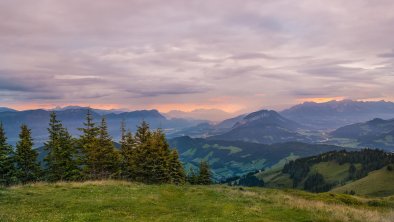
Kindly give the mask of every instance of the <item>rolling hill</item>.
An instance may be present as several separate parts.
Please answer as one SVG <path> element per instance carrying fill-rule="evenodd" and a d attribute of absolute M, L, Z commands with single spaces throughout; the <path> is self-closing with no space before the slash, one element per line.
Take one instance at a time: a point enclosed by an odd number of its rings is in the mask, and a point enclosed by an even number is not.
<path fill-rule="evenodd" d="M 361 195 L 374 196 L 387 196 L 394 195 L 394 188 L 393 184 L 394 180 L 394 170 L 388 170 L 386 166 L 378 170 L 370 172 L 367 176 L 358 180 L 348 183 L 343 186 L 338 187 L 333 189 L 332 192 L 339 193 L 343 193 L 353 191 L 357 194 Z"/>
<path fill-rule="evenodd" d="M 255 176 L 264 181 L 266 187 L 295 188 L 308 190 L 314 192 L 321 192 L 330 191 L 338 193 L 345 193 L 354 192 L 357 194 L 373 196 L 387 196 L 394 195 L 394 171 L 392 170 L 394 161 L 394 154 L 376 150 L 363 150 L 359 151 L 335 151 L 322 154 L 316 156 L 297 159 L 288 162 L 282 167 L 274 167 L 265 171 L 257 173 Z"/>

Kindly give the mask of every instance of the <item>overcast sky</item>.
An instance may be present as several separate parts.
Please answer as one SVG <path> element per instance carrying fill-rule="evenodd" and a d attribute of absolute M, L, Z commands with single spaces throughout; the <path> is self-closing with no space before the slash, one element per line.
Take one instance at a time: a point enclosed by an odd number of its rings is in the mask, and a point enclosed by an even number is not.
<path fill-rule="evenodd" d="M 162 111 L 175 109 L 190 110 L 197 108 L 218 108 L 230 112 L 268 108 L 279 109 L 305 101 L 324 101 L 332 99 L 394 100 L 394 0 L 388 0 L 240 0 L 110 0 L 0 0 L 0 106 L 8 106 L 20 109 L 69 105 L 89 105 L 93 107 L 112 108 L 145 109 L 156 108 Z"/>

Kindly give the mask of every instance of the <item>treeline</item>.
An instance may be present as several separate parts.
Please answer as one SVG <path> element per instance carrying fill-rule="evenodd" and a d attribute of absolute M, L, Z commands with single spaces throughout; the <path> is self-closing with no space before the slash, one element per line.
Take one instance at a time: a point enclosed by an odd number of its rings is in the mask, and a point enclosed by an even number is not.
<path fill-rule="evenodd" d="M 256 187 L 263 187 L 265 184 L 263 179 L 256 176 L 256 174 L 261 172 L 265 170 L 264 168 L 262 169 L 253 171 L 241 176 L 233 176 L 220 181 L 220 184 L 226 184 L 229 186 L 237 186 Z"/>
<path fill-rule="evenodd" d="M 131 131 L 127 130 L 124 122 L 122 122 L 121 131 L 120 148 L 116 149 L 114 141 L 109 134 L 105 118 L 102 119 L 100 124 L 95 123 L 89 109 L 83 127 L 79 129 L 81 133 L 80 138 L 73 138 L 68 131 L 57 118 L 56 112 L 51 112 L 48 130 L 48 139 L 44 145 L 45 156 L 42 166 L 38 161 L 38 152 L 33 147 L 33 141 L 30 130 L 26 125 L 22 124 L 15 150 L 7 142 L 7 138 L 2 124 L 0 122 L 0 186 L 7 186 L 20 183 L 24 184 L 39 181 L 47 181 L 51 182 L 62 181 L 78 181 L 89 180 L 118 179 L 134 181 L 152 184 L 170 183 L 175 184 L 183 184 L 187 182 L 194 184 L 211 184 L 211 173 L 207 162 L 201 162 L 198 174 L 193 171 L 188 177 L 179 159 L 179 155 L 176 149 L 170 149 L 162 129 L 152 130 L 144 120 L 138 128 L 134 136 Z"/>
<path fill-rule="evenodd" d="M 293 188 L 298 187 L 301 182 L 305 180 L 304 189 L 315 192 L 322 192 L 330 190 L 330 189 L 337 184 L 333 183 L 331 184 L 326 182 L 321 174 L 317 173 L 309 176 L 310 169 L 312 165 L 322 162 L 334 161 L 341 165 L 343 164 L 350 163 L 349 170 L 349 180 L 356 180 L 361 178 L 367 176 L 369 172 L 380 169 L 385 166 L 394 163 L 394 154 L 385 152 L 377 149 L 364 149 L 359 151 L 348 151 L 344 150 L 340 151 L 334 151 L 311 157 L 302 158 L 288 162 L 282 170 L 283 173 L 287 173 L 293 181 Z M 357 169 L 356 164 L 362 165 Z"/>

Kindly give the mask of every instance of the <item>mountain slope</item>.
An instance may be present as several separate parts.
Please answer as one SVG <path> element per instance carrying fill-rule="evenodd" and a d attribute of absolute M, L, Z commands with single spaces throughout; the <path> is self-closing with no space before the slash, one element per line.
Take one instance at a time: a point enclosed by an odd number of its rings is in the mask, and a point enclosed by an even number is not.
<path fill-rule="evenodd" d="M 245 117 L 245 115 L 241 115 L 236 117 L 225 120 L 216 124 L 208 122 L 203 122 L 194 126 L 183 129 L 176 132 L 168 135 L 168 136 L 172 138 L 176 137 L 185 136 L 196 137 L 194 138 L 200 137 L 204 138 L 208 137 L 222 134 L 227 132 L 230 131 L 235 124 L 240 121 Z"/>
<path fill-rule="evenodd" d="M 207 160 L 210 164 L 216 179 L 222 179 L 236 175 L 240 175 L 267 167 L 270 167 L 291 156 L 296 157 L 303 157 L 335 150 L 339 150 L 343 149 L 342 147 L 327 145 L 318 145 L 295 142 L 268 145 L 264 144 L 253 143 L 238 141 L 226 141 L 202 139 L 200 138 L 193 139 L 189 137 L 177 137 L 179 138 L 170 139 L 169 142 L 170 146 L 179 150 L 181 160 L 186 164 L 186 170 L 191 166 L 197 166 L 201 160 Z"/>
<path fill-rule="evenodd" d="M 335 142 L 335 139 L 340 144 L 341 140 L 345 140 L 344 139 L 352 141 L 360 147 L 364 147 L 379 148 L 394 151 L 394 119 L 386 120 L 376 118 L 374 119 L 363 123 L 359 123 L 346 126 L 340 128 L 330 133 L 333 138 L 330 139 Z"/>
<path fill-rule="evenodd" d="M 269 169 L 265 171 L 257 173 L 256 176 L 264 181 L 267 187 L 295 188 L 302 189 L 314 192 L 322 192 L 331 191 L 339 193 L 354 191 L 358 194 L 362 194 L 374 196 L 386 196 L 394 194 L 394 184 L 392 183 L 394 176 L 392 169 L 394 161 L 394 154 L 385 152 L 378 150 L 371 150 L 367 149 L 358 151 L 336 151 L 325 153 L 315 156 L 301 158 L 287 162 L 283 167 Z"/>
<path fill-rule="evenodd" d="M 394 103 L 382 101 L 374 102 L 366 102 L 347 100 L 340 101 L 333 101 L 322 103 L 306 102 L 302 104 L 294 106 L 281 112 L 280 114 L 288 118 L 313 128 L 318 129 L 335 129 L 343 126 L 376 118 L 381 118 L 385 119 L 394 118 Z"/>
<path fill-rule="evenodd" d="M 11 109 L 7 107 L 0 107 L 0 112 L 6 112 L 9 111 L 7 112 L 17 111 L 12 109 Z"/>
<path fill-rule="evenodd" d="M 257 112 L 252 113 L 246 116 L 240 121 L 237 122 L 230 131 L 220 135 L 210 137 L 210 139 L 221 140 L 232 140 L 230 141 L 238 140 L 243 141 L 260 143 L 269 144 L 292 141 L 310 142 L 311 140 L 297 131 L 301 130 L 303 126 L 293 121 L 283 117 L 275 111 L 269 110 L 262 110 Z"/>
<path fill-rule="evenodd" d="M 394 187 L 393 183 L 394 179 L 394 171 L 388 171 L 386 166 L 380 169 L 371 172 L 365 177 L 337 188 L 331 190 L 336 193 L 343 193 L 353 191 L 357 194 L 361 195 L 374 196 L 385 196 L 394 195 Z"/>
<path fill-rule="evenodd" d="M 226 119 L 232 117 L 232 114 L 218 109 L 198 109 L 188 112 L 186 112 L 177 110 L 173 110 L 164 114 L 166 117 L 173 118 L 178 118 L 191 119 L 200 120 L 217 121 L 221 121 Z"/>

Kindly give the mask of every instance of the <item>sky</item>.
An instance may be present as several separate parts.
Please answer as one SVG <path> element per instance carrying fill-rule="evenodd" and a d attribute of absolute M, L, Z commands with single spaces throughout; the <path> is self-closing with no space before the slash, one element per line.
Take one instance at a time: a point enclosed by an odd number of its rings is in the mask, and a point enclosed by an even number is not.
<path fill-rule="evenodd" d="M 18 109 L 51 108 L 56 106 L 77 105 L 108 109 L 157 109 L 163 112 L 171 110 L 221 109 L 227 112 L 242 112 L 264 108 L 279 109 L 306 101 L 325 102 L 333 99 L 376 100 L 394 101 L 394 1 L 389 0 L 223 0 L 61 0 L 0 0 L 0 105 Z"/>

